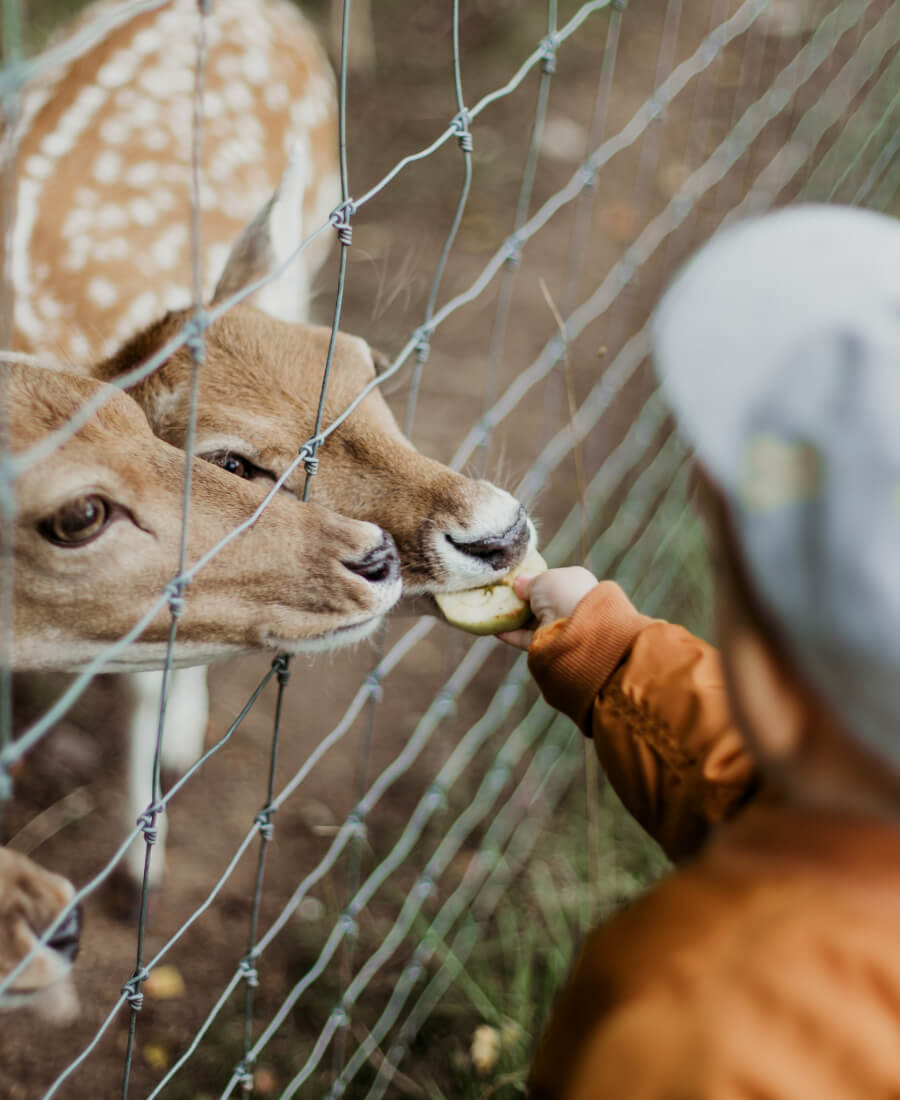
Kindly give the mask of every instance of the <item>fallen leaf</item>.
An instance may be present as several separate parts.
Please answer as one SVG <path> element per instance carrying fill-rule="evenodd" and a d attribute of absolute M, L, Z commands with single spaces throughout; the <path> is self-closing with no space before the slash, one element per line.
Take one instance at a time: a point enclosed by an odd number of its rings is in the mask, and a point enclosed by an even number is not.
<path fill-rule="evenodd" d="M 659 191 L 665 198 L 672 199 L 679 191 L 691 174 L 690 168 L 682 161 L 677 160 L 668 162 L 659 169 L 656 176 L 656 184 Z"/>
<path fill-rule="evenodd" d="M 491 1072 L 495 1066 L 499 1056 L 502 1044 L 501 1035 L 498 1029 L 489 1025 L 480 1025 L 474 1032 L 470 1050 L 471 1059 L 476 1071 L 480 1074 L 485 1075 Z"/>
<path fill-rule="evenodd" d="M 273 1094 L 278 1091 L 280 1087 L 277 1076 L 271 1068 L 264 1065 L 260 1065 L 255 1069 L 253 1077 L 253 1083 L 255 1091 L 262 1096 L 268 1096 Z"/>
<path fill-rule="evenodd" d="M 158 1043 L 149 1043 L 143 1047 L 142 1052 L 143 1059 L 148 1066 L 155 1071 L 162 1072 L 166 1070 L 170 1064 L 170 1057 L 169 1053 L 163 1045 Z"/>
<path fill-rule="evenodd" d="M 627 200 L 620 200 L 610 203 L 600 210 L 600 220 L 603 231 L 607 237 L 618 243 L 626 243 L 632 241 L 638 234 L 640 223 L 640 214 L 636 207 Z"/>
<path fill-rule="evenodd" d="M 143 984 L 142 989 L 145 994 L 152 999 L 159 1000 L 169 1000 L 179 998 L 185 994 L 185 984 L 178 970 L 174 966 L 164 965 L 153 969 Z"/>
<path fill-rule="evenodd" d="M 305 897 L 299 904 L 297 908 L 297 915 L 300 920 L 311 923 L 321 920 L 325 914 L 325 906 L 319 899 L 312 897 Z"/>
<path fill-rule="evenodd" d="M 543 154 L 553 159 L 569 163 L 578 163 L 585 157 L 588 135 L 584 126 L 565 116 L 556 116 L 547 119 L 541 134 L 540 149 Z"/>

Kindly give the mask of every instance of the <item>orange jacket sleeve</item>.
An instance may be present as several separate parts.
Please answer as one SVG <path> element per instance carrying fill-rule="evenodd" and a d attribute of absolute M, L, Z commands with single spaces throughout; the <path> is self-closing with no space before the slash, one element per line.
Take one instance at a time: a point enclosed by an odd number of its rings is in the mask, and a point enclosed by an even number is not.
<path fill-rule="evenodd" d="M 601 764 L 617 793 L 629 811 L 674 860 L 691 854 L 704 842 L 710 827 L 729 817 L 756 789 L 756 767 L 730 715 L 719 651 L 677 626 L 639 614 L 616 583 L 604 580 L 586 595 L 571 616 L 538 629 L 529 652 L 529 667 L 549 704 L 569 715 L 593 741 Z"/>

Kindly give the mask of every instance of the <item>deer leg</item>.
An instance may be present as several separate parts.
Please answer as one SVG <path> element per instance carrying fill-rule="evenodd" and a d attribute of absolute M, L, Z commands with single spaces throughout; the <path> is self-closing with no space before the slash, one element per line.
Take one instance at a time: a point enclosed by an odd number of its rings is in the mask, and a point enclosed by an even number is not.
<path fill-rule="evenodd" d="M 152 782 L 162 684 L 162 673 L 153 671 L 128 675 L 132 693 L 132 709 L 129 725 L 129 769 L 127 791 L 126 825 L 129 831 L 153 799 Z M 156 818 L 157 840 L 149 872 L 149 885 L 159 885 L 163 874 L 166 833 L 166 816 L 164 812 Z M 137 884 L 142 881 L 145 859 L 145 846 L 143 837 L 138 836 L 129 848 L 125 858 L 125 868 L 130 878 Z"/>
<path fill-rule="evenodd" d="M 208 721 L 208 695 L 205 666 L 171 670 L 170 674 L 166 714 L 161 751 L 161 767 L 181 775 L 201 756 Z M 131 675 L 133 706 L 130 728 L 128 803 L 129 827 L 149 805 L 152 797 L 152 778 L 163 676 L 162 672 L 146 672 Z M 156 818 L 157 848 L 151 861 L 149 881 L 151 886 L 159 885 L 163 874 L 167 816 L 163 813 Z M 127 871 L 137 883 L 143 876 L 145 846 L 140 838 L 130 847 L 127 857 Z"/>
<path fill-rule="evenodd" d="M 166 720 L 161 755 L 162 766 L 167 771 L 182 776 L 202 754 L 209 717 L 209 703 L 206 665 L 175 669 L 170 675 Z"/>

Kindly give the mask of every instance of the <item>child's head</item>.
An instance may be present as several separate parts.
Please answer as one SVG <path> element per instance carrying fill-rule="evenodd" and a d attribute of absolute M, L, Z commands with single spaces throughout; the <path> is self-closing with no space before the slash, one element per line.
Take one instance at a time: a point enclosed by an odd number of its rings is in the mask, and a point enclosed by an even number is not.
<path fill-rule="evenodd" d="M 663 388 L 708 480 L 713 522 L 722 551 L 720 625 L 733 702 L 764 763 L 781 772 L 792 793 L 851 803 L 892 800 L 900 809 L 900 224 L 886 217 L 848 208 L 807 206 L 768 215 L 720 233 L 689 263 L 662 300 L 654 321 L 654 353 Z"/>

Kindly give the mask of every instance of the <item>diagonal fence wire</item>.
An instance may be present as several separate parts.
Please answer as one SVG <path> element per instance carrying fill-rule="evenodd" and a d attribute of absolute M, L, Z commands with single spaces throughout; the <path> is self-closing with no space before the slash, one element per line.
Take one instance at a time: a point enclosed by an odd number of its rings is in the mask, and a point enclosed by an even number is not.
<path fill-rule="evenodd" d="M 445 799 L 444 784 L 462 777 L 473 764 L 478 750 L 501 727 L 524 689 L 523 662 L 516 662 L 485 714 L 477 734 L 467 733 L 409 819 L 407 827 L 387 857 L 356 890 L 312 969 L 296 986 L 254 1044 L 250 1044 L 256 959 L 270 944 L 311 887 L 336 866 L 339 855 L 359 833 L 366 816 L 401 774 L 409 770 L 440 725 L 452 717 L 453 704 L 480 670 L 492 643 L 474 642 L 440 694 L 428 709 L 405 749 L 357 801 L 357 807 L 338 832 L 327 856 L 308 874 L 266 934 L 254 944 L 258 921 L 264 856 L 272 815 L 308 776 L 312 767 L 348 731 L 365 706 L 372 707 L 385 678 L 432 628 L 431 622 L 417 625 L 379 660 L 376 670 L 360 688 L 343 719 L 277 797 L 273 798 L 276 750 L 287 663 L 279 658 L 223 740 L 205 755 L 159 803 L 161 809 L 231 734 L 272 676 L 280 679 L 266 803 L 227 868 L 204 902 L 144 969 L 139 945 L 136 974 L 158 963 L 215 899 L 258 831 L 261 839 L 248 951 L 186 1052 L 152 1092 L 153 1097 L 183 1068 L 242 979 L 247 982 L 243 1057 L 223 1095 L 237 1085 L 252 1089 L 252 1063 L 311 983 L 325 971 L 338 945 L 352 933 L 357 917 L 395 870 L 405 865 L 424 828 L 424 823 Z M 732 129 L 699 169 L 693 172 L 662 212 L 652 218 L 594 293 L 576 309 L 566 310 L 565 339 L 571 342 L 614 305 L 624 286 L 647 265 L 663 241 L 670 241 L 704 195 L 710 192 L 745 158 L 767 126 L 787 110 L 793 114 L 796 91 L 824 65 L 830 65 L 846 32 L 857 30 L 854 53 L 813 106 L 793 125 L 793 134 L 745 192 L 742 200 L 722 213 L 766 206 L 806 167 L 831 126 L 849 110 L 855 98 L 888 58 L 896 63 L 897 28 L 890 9 L 863 35 L 864 6 L 842 5 L 830 12 L 808 43 L 799 49 L 761 97 L 736 118 Z M 664 109 L 735 40 L 747 31 L 765 9 L 765 3 L 745 3 L 728 19 L 714 27 L 696 52 L 661 79 L 653 96 L 619 134 L 602 142 L 581 166 L 567 187 L 556 193 L 529 219 L 525 221 L 535 174 L 541 120 L 546 112 L 550 73 L 542 72 L 534 129 L 512 235 L 495 254 L 471 287 L 435 312 L 437 294 L 472 182 L 471 149 L 463 148 L 466 173 L 460 203 L 438 265 L 422 326 L 416 330 L 388 370 L 373 384 L 380 384 L 398 370 L 410 356 L 416 355 L 417 369 L 409 413 L 411 427 L 416 394 L 427 355 L 427 346 L 437 328 L 457 312 L 478 299 L 498 273 L 503 273 L 495 324 L 495 339 L 482 420 L 468 433 L 453 459 L 457 468 L 469 461 L 488 433 L 504 421 L 537 385 L 547 379 L 562 356 L 562 343 L 555 335 L 532 366 L 520 374 L 496 400 L 492 392 L 512 295 L 512 261 L 520 256 L 523 248 L 555 215 L 577 200 L 582 211 L 590 209 L 590 200 L 599 172 L 613 158 L 643 137 Z M 609 452 L 586 494 L 594 523 L 602 513 L 605 502 L 637 466 L 643 467 L 630 487 L 622 507 L 592 550 L 592 564 L 602 572 L 620 549 L 628 549 L 617 567 L 617 575 L 636 582 L 639 574 L 647 576 L 662 559 L 666 534 L 683 522 L 684 483 L 678 474 L 685 455 L 672 438 L 658 446 L 654 457 L 646 461 L 666 414 L 657 398 L 651 396 L 619 447 Z M 544 736 L 539 748 L 515 727 L 504 745 L 512 745 L 503 761 L 486 771 L 472 805 L 453 825 L 417 880 L 420 885 L 400 910 L 392 932 L 346 984 L 341 1003 L 328 1019 L 305 1062 L 282 1095 L 292 1096 L 316 1070 L 333 1036 L 340 1031 L 352 1007 L 409 934 L 418 911 L 435 889 L 436 881 L 457 842 L 461 844 L 469 828 L 486 819 L 497 795 L 505 788 L 514 764 L 531 756 L 527 783 L 554 789 L 553 800 L 561 798 L 575 771 L 568 745 L 572 733 L 564 722 L 549 723 L 544 713 L 533 736 Z M 557 46 L 577 31 L 588 16 L 608 5 L 601 3 L 584 5 L 561 31 L 555 32 L 555 4 L 549 6 L 547 36 L 506 85 L 484 97 L 470 112 L 464 109 L 459 78 L 458 8 L 454 8 L 454 54 L 458 115 L 445 132 L 425 150 L 402 159 L 383 180 L 355 203 L 349 197 L 345 159 L 346 145 L 342 135 L 342 202 L 328 223 L 341 233 L 341 257 L 332 333 L 315 430 L 291 468 L 291 473 L 301 461 L 307 463 L 307 494 L 320 444 L 351 414 L 364 393 L 323 431 L 322 414 L 335 333 L 339 323 L 349 241 L 349 220 L 357 208 L 377 195 L 407 166 L 430 155 L 451 137 L 469 133 L 471 122 L 491 104 L 516 91 L 532 69 L 554 57 Z M 550 439 L 522 481 L 519 492 L 525 501 L 531 500 L 576 444 L 585 438 L 641 369 L 647 354 L 646 329 L 641 329 L 628 340 L 579 409 L 574 422 Z M 343 1056 L 337 1060 L 330 1095 L 338 1096 L 356 1076 L 397 1019 L 408 994 L 425 973 L 438 943 L 442 943 L 466 905 L 470 904 L 484 921 L 499 897 L 497 885 L 504 873 L 499 856 L 486 860 L 487 876 L 467 902 L 456 901 L 449 911 L 454 916 L 420 939 L 413 961 L 396 984 L 385 1014 L 345 1065 Z M 404 1052 L 452 979 L 451 968 L 461 966 L 478 941 L 477 922 L 459 932 L 447 958 L 453 966 L 442 966 L 401 1027 L 400 1034 L 384 1060 L 370 1095 L 382 1095 Z M 876 154 L 855 197 L 859 202 L 880 187 L 891 201 L 896 185 L 896 129 L 891 129 L 893 99 L 872 127 L 856 159 L 863 160 L 869 150 Z M 521 835 L 523 860 L 539 829 L 540 815 L 529 816 L 521 814 L 522 798 L 512 794 L 484 838 L 489 852 Z M 0 743 L 0 764 L 5 770 L 34 745 L 76 696 L 67 693 L 53 710 L 11 746 Z M 119 646 L 124 649 L 156 612 L 180 596 L 183 585 L 222 547 L 220 543 L 187 569 L 184 557 L 168 591 Z M 211 310 L 152 360 L 137 369 L 140 377 L 150 373 L 177 346 L 202 339 L 202 326 L 214 318 Z M 572 514 L 548 545 L 550 560 L 564 560 L 577 540 Z M 80 1057 L 57 1079 L 48 1096 L 87 1058 L 129 995 L 124 992 L 112 1009 L 104 1025 Z M 657 599 L 661 606 L 678 574 L 669 568 L 648 594 L 648 610 Z M 6 95 L 19 89 L 26 67 L 14 65 L 0 73 L 0 89 Z M 50 452 L 41 448 L 12 460 L 4 486 L 13 481 L 26 465 Z M 654 129 L 655 141 L 645 142 L 642 153 L 644 188 L 658 148 L 659 127 Z M 47 446 L 56 446 L 94 413 L 87 409 Z M 31 64 L 30 76 L 54 63 L 51 53 Z M 132 838 L 141 831 L 137 828 L 116 854 L 102 876 L 109 874 Z M 669 53 L 664 64 L 662 52 L 658 64 L 659 77 L 672 66 Z M 89 887 L 79 892 L 79 899 L 91 893 L 102 880 L 100 875 Z M 609 27 L 618 29 L 622 16 L 620 9 L 613 13 Z M 329 227 L 325 225 L 301 243 L 299 251 Z M 159 5 L 134 3 L 121 8 L 146 10 Z M 154 766 L 154 806 L 158 787 L 158 758 Z M 165 690 L 158 729 L 161 738 L 165 711 Z M 346 109 L 346 84 L 342 78 L 341 111 Z M 127 1093 L 129 1042 L 123 1096 Z M 847 177 L 847 171 L 834 184 L 835 191 Z M 607 97 L 612 73 L 606 69 Z M 267 500 L 277 491 L 288 472 L 273 489 Z M 664 39 L 670 48 L 675 38 L 671 35 Z M 346 29 L 341 53 L 346 55 Z M 864 104 L 859 104 L 856 115 L 862 115 Z M 886 140 L 877 150 L 882 131 Z M 88 673 L 81 682 L 84 687 L 91 677 Z M 114 25 L 107 15 L 104 26 Z M 571 260 L 573 271 L 581 265 Z M 345 25 L 349 5 L 345 1 Z M 174 615 L 172 639 L 177 619 Z"/>

